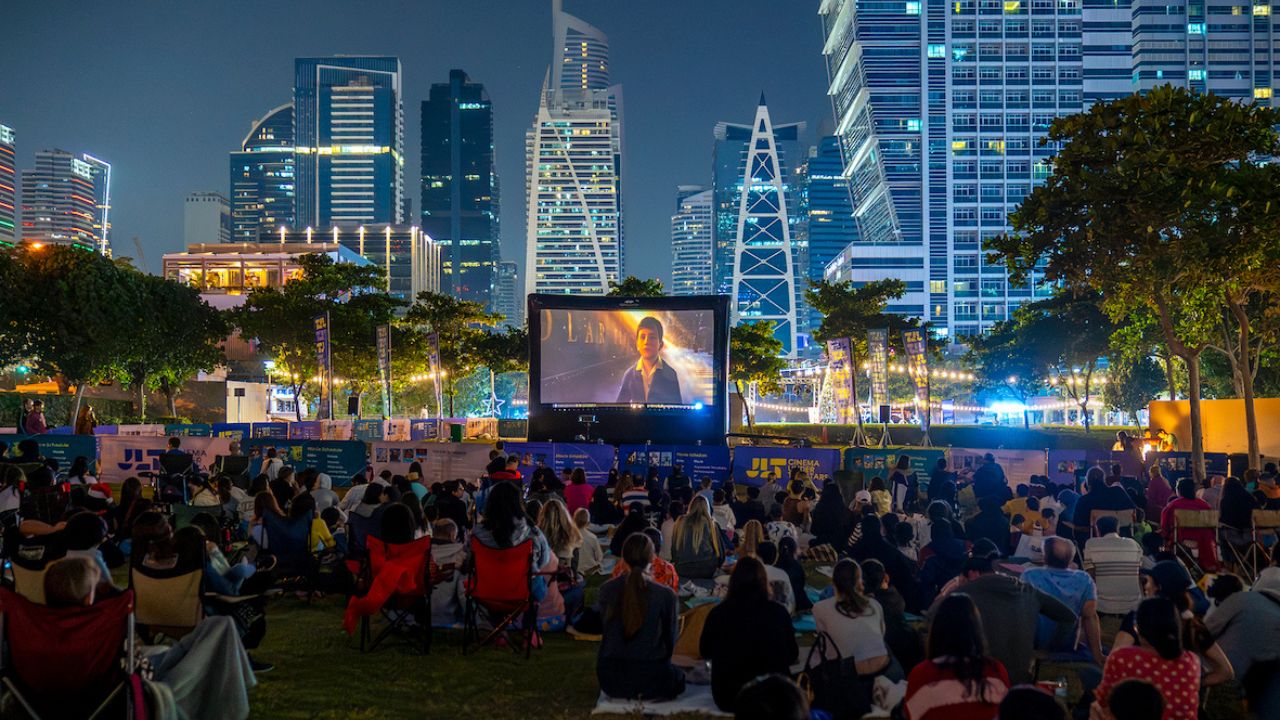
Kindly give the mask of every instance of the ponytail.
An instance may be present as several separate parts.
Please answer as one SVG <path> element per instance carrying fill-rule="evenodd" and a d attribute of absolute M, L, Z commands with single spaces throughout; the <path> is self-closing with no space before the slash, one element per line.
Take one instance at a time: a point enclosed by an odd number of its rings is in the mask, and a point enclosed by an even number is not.
<path fill-rule="evenodd" d="M 1136 616 L 1136 621 L 1139 637 L 1149 645 L 1165 660 L 1175 660 L 1183 654 L 1182 631 L 1182 622 L 1175 604 L 1169 599 L 1157 596 L 1145 600 L 1139 605 Z"/>
<path fill-rule="evenodd" d="M 610 614 L 620 615 L 622 622 L 624 639 L 629 641 L 635 637 L 643 627 L 648 606 L 648 581 L 643 574 L 653 560 L 654 548 L 652 541 L 642 532 L 632 533 L 624 542 L 622 556 L 629 569 L 616 608 Z"/>

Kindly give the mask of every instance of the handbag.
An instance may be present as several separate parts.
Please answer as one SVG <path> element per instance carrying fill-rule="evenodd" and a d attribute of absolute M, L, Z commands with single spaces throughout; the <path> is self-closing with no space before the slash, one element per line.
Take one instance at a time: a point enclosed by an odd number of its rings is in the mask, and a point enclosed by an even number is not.
<path fill-rule="evenodd" d="M 829 635 L 819 631 L 806 661 L 805 668 L 797 677 L 797 683 L 808 694 L 812 708 L 826 711 L 836 720 L 857 719 L 870 712 L 871 708 L 869 694 L 857 672 L 855 658 L 844 658 Z M 832 660 L 827 658 L 829 652 L 835 656 Z"/>

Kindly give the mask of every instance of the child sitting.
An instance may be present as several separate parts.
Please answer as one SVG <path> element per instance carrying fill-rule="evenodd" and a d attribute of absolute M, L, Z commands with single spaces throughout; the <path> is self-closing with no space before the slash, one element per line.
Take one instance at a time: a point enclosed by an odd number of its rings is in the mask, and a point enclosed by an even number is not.
<path fill-rule="evenodd" d="M 457 571 L 466 556 L 466 545 L 459 541 L 457 524 L 451 519 L 443 518 L 433 522 L 431 526 L 432 537 L 431 548 L 431 574 L 433 583 L 431 600 L 433 625 L 446 627 L 454 625 L 461 620 L 464 600 L 461 573 Z"/>
<path fill-rule="evenodd" d="M 603 553 L 598 537 L 589 529 L 590 521 L 590 514 L 587 508 L 580 508 L 573 514 L 573 520 L 581 535 L 582 545 L 577 550 L 574 560 L 574 571 L 583 576 L 587 575 L 600 570 L 603 559 Z"/>

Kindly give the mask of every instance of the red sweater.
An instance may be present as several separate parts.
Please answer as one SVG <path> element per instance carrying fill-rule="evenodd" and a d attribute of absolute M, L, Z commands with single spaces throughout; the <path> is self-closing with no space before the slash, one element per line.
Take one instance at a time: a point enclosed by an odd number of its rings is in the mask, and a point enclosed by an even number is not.
<path fill-rule="evenodd" d="M 965 683 L 957 678 L 954 672 L 931 660 L 922 661 L 910 673 L 904 702 L 905 716 L 911 720 L 992 720 L 996 717 L 1000 703 L 1008 691 L 1010 682 L 1005 667 L 997 660 L 989 659 L 984 674 L 985 698 L 971 696 L 966 692 Z"/>

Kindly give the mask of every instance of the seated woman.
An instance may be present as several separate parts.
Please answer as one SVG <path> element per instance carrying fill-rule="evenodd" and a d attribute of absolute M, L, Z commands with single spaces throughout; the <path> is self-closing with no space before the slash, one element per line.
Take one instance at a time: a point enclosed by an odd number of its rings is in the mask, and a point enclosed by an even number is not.
<path fill-rule="evenodd" d="M 590 513 L 585 507 L 575 511 L 573 515 L 573 521 L 582 539 L 582 545 L 576 556 L 573 567 L 576 572 L 584 576 L 588 575 L 600 570 L 603 557 L 603 553 L 598 537 L 589 529 L 590 521 Z"/>
<path fill-rule="evenodd" d="M 1177 511 L 1182 510 L 1200 511 L 1213 509 L 1208 503 L 1195 497 L 1196 489 L 1195 481 L 1189 478 L 1184 478 L 1177 483 L 1177 496 L 1164 507 L 1160 517 L 1160 530 L 1168 544 L 1167 548 L 1172 550 Z M 1197 560 L 1205 572 L 1215 572 L 1218 566 L 1216 532 L 1213 528 L 1196 528 L 1179 531 L 1178 536 L 1180 540 L 1195 548 Z"/>
<path fill-rule="evenodd" d="M 694 496 L 689 510 L 677 523 L 674 529 L 671 556 L 677 572 L 681 577 L 697 579 L 712 579 L 723 561 L 725 553 L 718 529 L 711 517 L 709 507 L 704 499 Z"/>
<path fill-rule="evenodd" d="M 807 596 L 805 571 L 803 566 L 797 558 L 798 546 L 794 538 L 783 538 L 781 542 L 777 543 L 778 551 L 778 557 L 775 565 L 786 573 L 790 581 L 796 605 L 796 612 L 800 614 L 809 612 L 813 607 L 813 603 Z"/>
<path fill-rule="evenodd" d="M 540 573 L 553 573 L 558 570 L 558 561 L 543 533 L 528 521 L 520 489 L 512 482 L 499 482 L 492 486 L 486 502 L 483 520 L 473 531 L 473 540 L 489 548 L 501 549 L 514 547 L 528 540 L 532 542 L 531 570 Z M 560 625 L 564 615 L 564 602 L 556 582 L 547 582 L 548 576 L 539 574 L 533 580 L 533 598 L 538 601 L 539 627 L 548 629 Z"/>
<path fill-rule="evenodd" d="M 1103 709 L 1109 709 L 1112 689 L 1125 680 L 1136 679 L 1149 682 L 1159 690 L 1165 705 L 1164 720 L 1193 719 L 1197 717 L 1201 679 L 1201 666 L 1196 654 L 1184 647 L 1182 640 L 1182 623 L 1176 605 L 1165 597 L 1152 597 L 1141 602 L 1136 612 L 1137 618 L 1138 645 L 1115 649 L 1106 660 L 1101 684 L 1096 689 L 1097 705 Z"/>
<path fill-rule="evenodd" d="M 818 602 L 813 608 L 816 630 L 829 636 L 835 647 L 828 646 L 826 660 L 835 660 L 837 651 L 841 659 L 852 659 L 858 676 L 873 676 L 886 672 L 892 663 L 885 639 L 886 627 L 882 608 L 876 600 L 864 594 L 861 569 L 855 561 L 846 558 L 839 561 L 833 570 L 832 583 L 836 595 Z"/>
<path fill-rule="evenodd" d="M 763 674 L 776 673 L 789 674 L 790 665 L 798 658 L 798 650 L 791 618 L 785 607 L 770 600 L 767 577 L 763 563 L 754 557 L 745 557 L 738 560 L 730 577 L 726 598 L 708 613 L 699 644 L 699 655 L 711 661 L 712 691 L 715 703 L 722 711 L 735 712 L 737 694 L 749 681 Z"/>
<path fill-rule="evenodd" d="M 615 557 L 621 558 L 622 544 L 630 534 L 641 531 L 650 526 L 649 522 L 645 513 L 641 508 L 632 508 L 627 513 L 625 517 L 615 530 L 610 541 L 610 553 Z"/>
<path fill-rule="evenodd" d="M 254 499 L 254 513 L 250 523 L 249 538 L 261 548 L 266 549 L 266 539 L 265 518 L 269 513 L 282 518 L 285 514 L 281 509 L 274 495 L 268 491 L 258 492 Z"/>
<path fill-rule="evenodd" d="M 678 601 L 674 591 L 649 579 L 647 570 L 655 555 L 653 544 L 644 533 L 634 533 L 624 541 L 622 558 L 630 569 L 624 576 L 612 579 L 600 588 L 598 604 L 604 622 L 602 640 L 597 659 L 597 677 L 602 691 L 608 696 L 621 699 L 666 700 L 679 696 L 685 689 L 685 674 L 670 663 L 678 631 Z"/>
<path fill-rule="evenodd" d="M 649 578 L 655 582 L 666 587 L 677 593 L 679 592 L 679 576 L 671 562 L 662 559 L 660 554 L 663 540 L 660 531 L 652 527 L 648 527 L 639 533 L 649 538 L 655 549 L 655 555 L 647 571 Z M 613 579 L 619 578 L 630 570 L 629 566 L 624 556 L 615 565 L 611 575 Z"/>
<path fill-rule="evenodd" d="M 210 591 L 223 595 L 236 596 L 240 594 L 244 582 L 255 574 L 257 569 L 247 558 L 243 558 L 237 563 L 233 564 L 228 561 L 217 541 L 221 529 L 216 519 L 211 515 L 201 512 L 191 519 L 191 525 L 200 529 L 205 537 L 205 581 Z"/>
<path fill-rule="evenodd" d="M 565 606 L 565 612 L 571 617 L 582 604 L 585 587 L 585 579 L 577 575 L 573 568 L 573 559 L 578 553 L 583 543 L 582 535 L 570 517 L 567 508 L 561 500 L 554 498 L 542 506 L 537 521 L 538 529 L 542 531 L 557 559 L 558 566 L 565 572 L 559 583 Z"/>
<path fill-rule="evenodd" d="M 994 717 L 1010 686 L 1008 674 L 1002 663 L 987 655 L 983 622 L 973 601 L 964 593 L 951 593 L 939 604 L 930 626 L 925 659 L 909 673 L 903 705 L 905 717 L 909 720 L 987 720 Z M 999 623 L 999 618 L 992 618 L 991 623 Z"/>
<path fill-rule="evenodd" d="M 249 715 L 248 690 L 256 684 L 255 669 L 241 642 L 234 619 L 224 616 L 209 616 L 171 648 L 143 648 L 156 680 L 170 688 L 182 715 L 193 720 L 212 720 L 216 718 L 243 719 Z M 95 564 L 87 558 L 66 558 L 52 563 L 46 572 L 44 583 L 46 603 L 51 608 L 91 607 L 97 598 L 96 590 L 100 583 L 100 572 Z"/>

